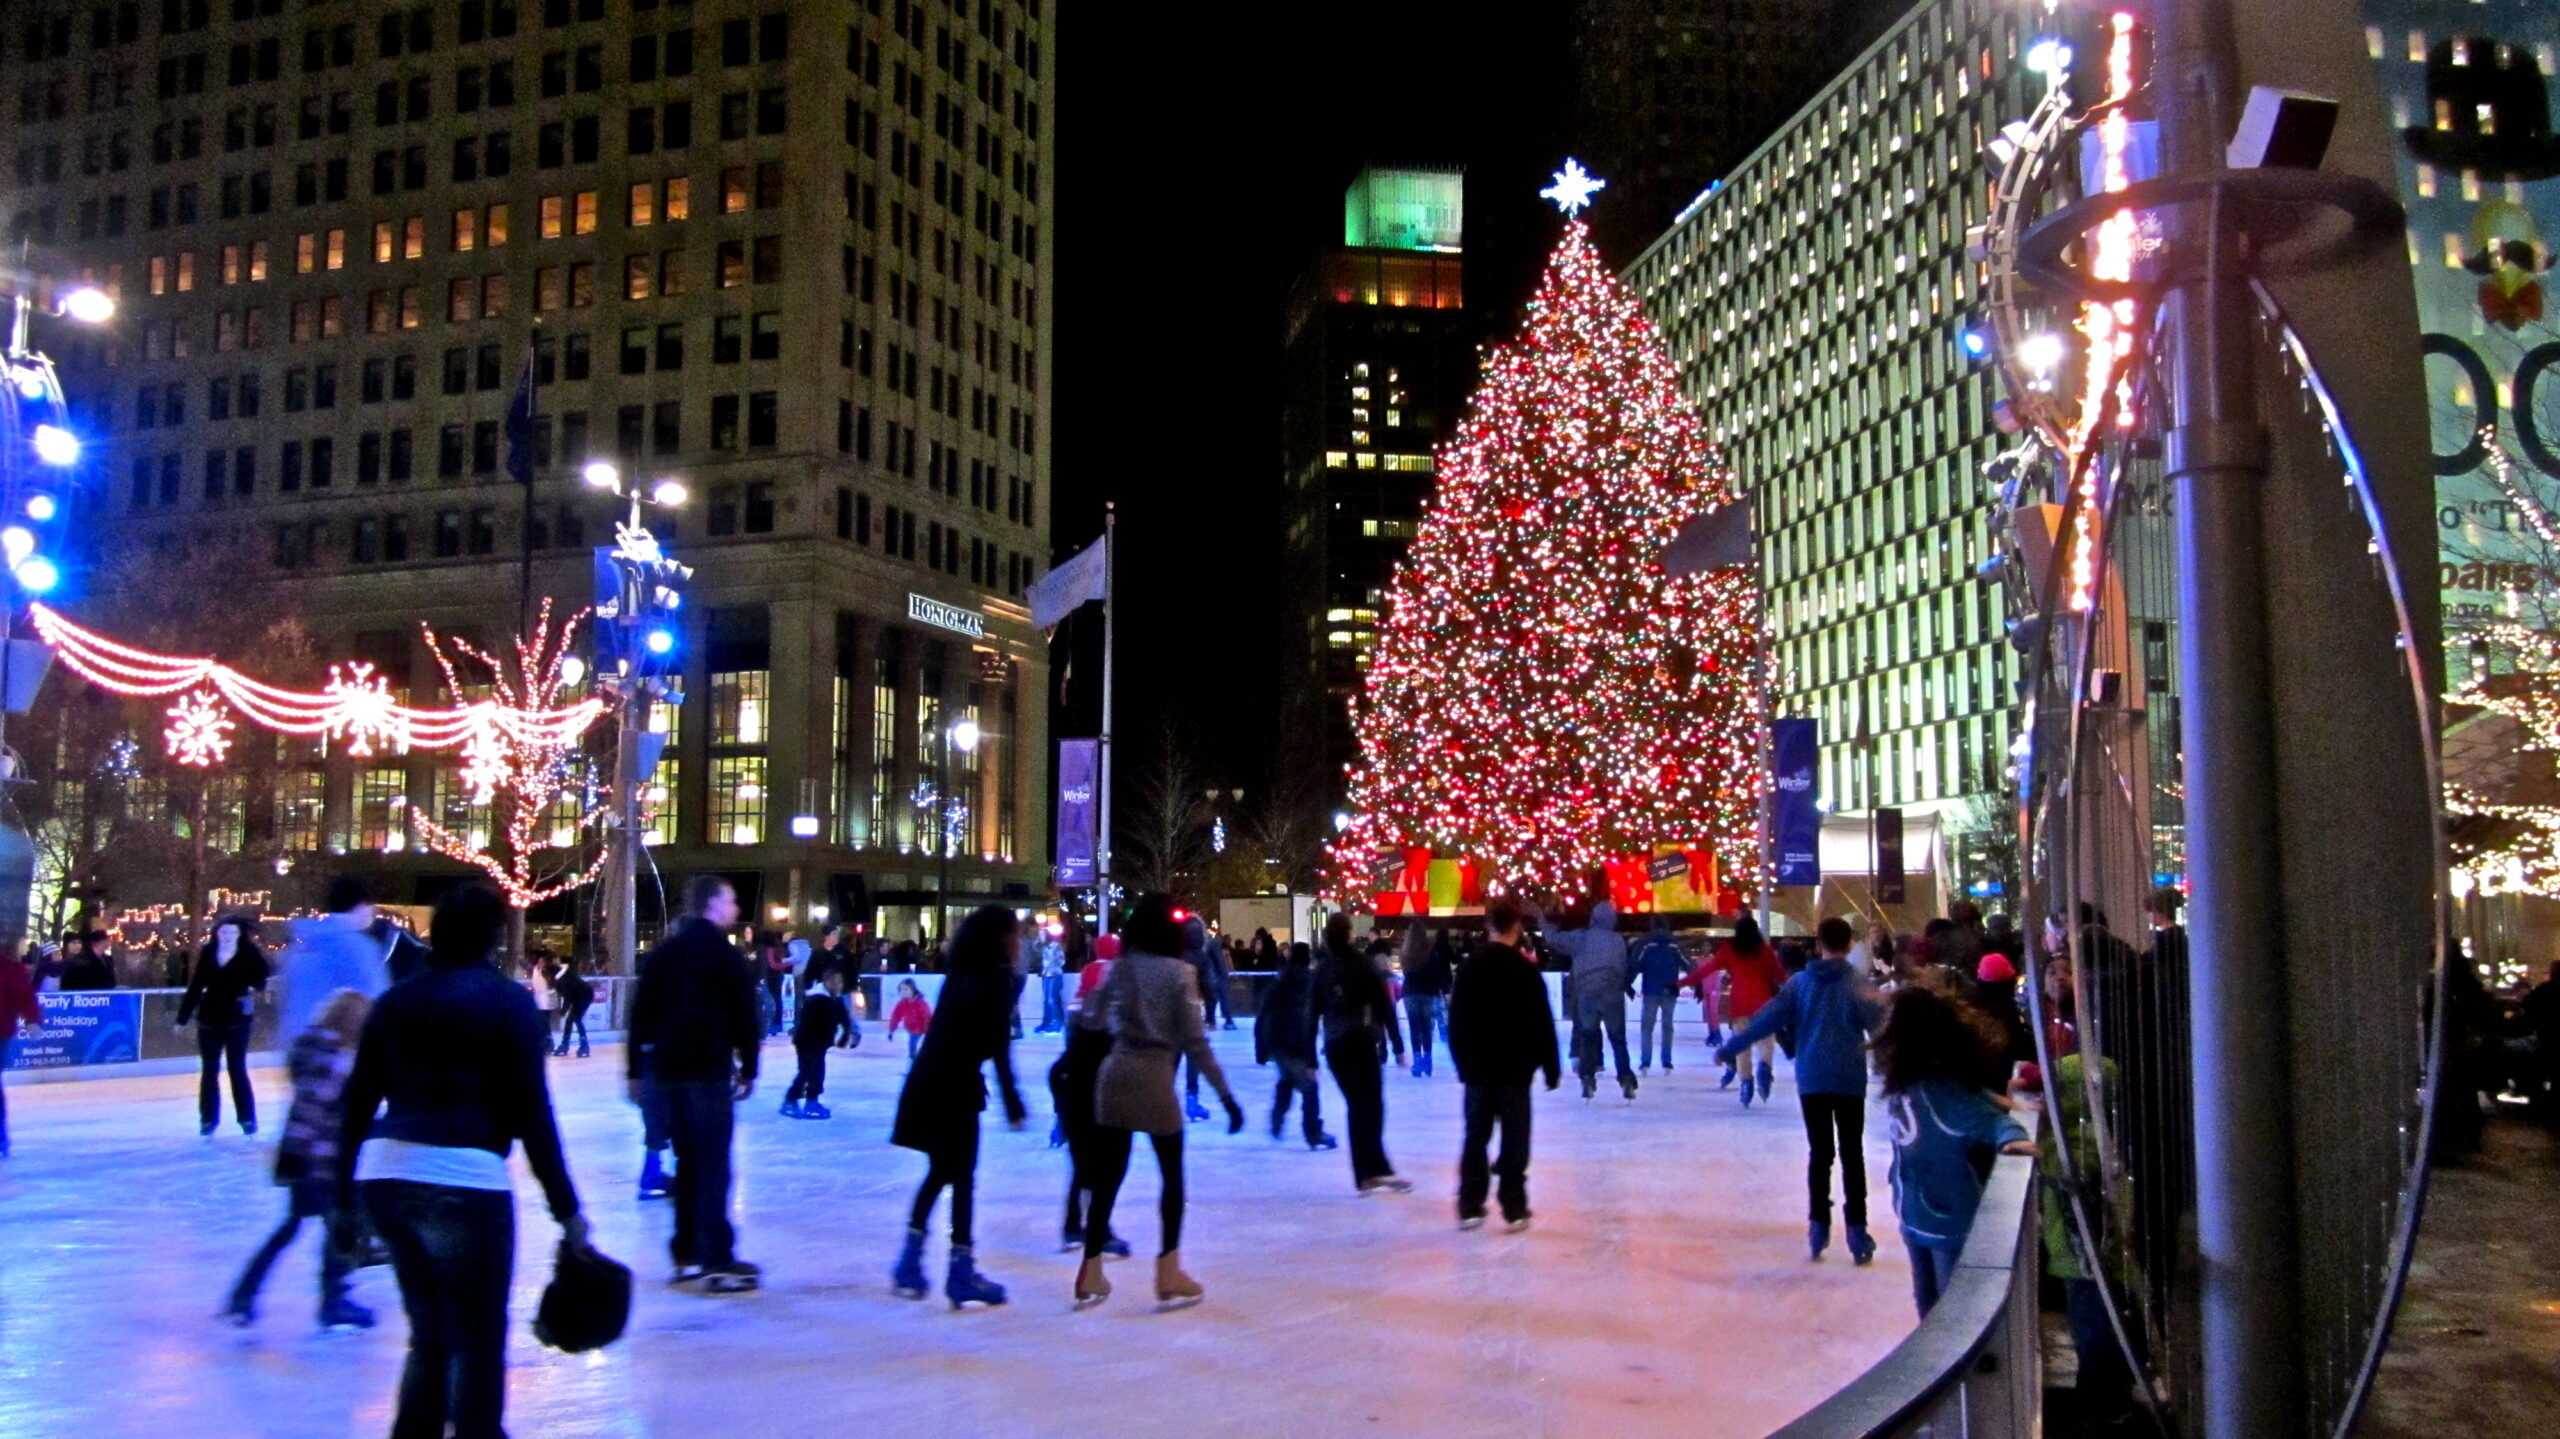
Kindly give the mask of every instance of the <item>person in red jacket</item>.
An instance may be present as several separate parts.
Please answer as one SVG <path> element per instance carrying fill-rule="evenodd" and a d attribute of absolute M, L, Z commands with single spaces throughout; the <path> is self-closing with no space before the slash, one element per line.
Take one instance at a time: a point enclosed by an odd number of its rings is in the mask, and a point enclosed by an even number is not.
<path fill-rule="evenodd" d="M 929 1026 L 932 1010 L 922 997 L 919 987 L 911 980 L 900 980 L 897 992 L 899 996 L 888 1017 L 887 1031 L 892 1038 L 902 1032 L 909 1036 L 909 1056 L 912 1061 Z"/>
<path fill-rule="evenodd" d="M 18 960 L 15 943 L 0 944 L 0 1070 L 4 1070 L 18 1031 L 22 1024 L 33 1025 L 40 1022 L 41 1014 L 34 984 L 26 967 Z M 4 1086 L 0 1086 L 0 1158 L 8 1157 L 10 1150 Z"/>
<path fill-rule="evenodd" d="M 1717 974 L 1730 975 L 1731 986 L 1724 1005 L 1724 1018 L 1738 1029 L 1782 990 L 1789 976 L 1772 946 L 1766 942 L 1755 920 L 1746 914 L 1738 919 L 1731 939 L 1717 943 L 1681 983 L 1682 988 L 1696 988 L 1712 1022 L 1711 996 Z M 1774 1038 L 1758 1041 L 1755 1073 L 1743 1077 L 1742 1102 L 1747 1107 L 1753 1102 L 1755 1082 L 1759 1099 L 1766 1100 L 1770 1091 L 1776 1047 Z M 1737 1077 L 1737 1062 L 1727 1062 L 1719 1087 L 1730 1088 Z"/>

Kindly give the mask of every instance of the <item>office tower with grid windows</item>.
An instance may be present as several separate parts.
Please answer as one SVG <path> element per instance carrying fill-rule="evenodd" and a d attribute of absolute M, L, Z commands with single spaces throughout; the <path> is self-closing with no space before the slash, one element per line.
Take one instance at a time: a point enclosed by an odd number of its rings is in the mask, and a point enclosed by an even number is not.
<path fill-rule="evenodd" d="M 1892 26 L 1710 192 L 1699 196 L 1630 268 L 1627 277 L 1664 333 L 1685 385 L 1757 506 L 1766 614 L 1784 689 L 1780 712 L 1821 721 L 1820 793 L 1836 813 L 1896 805 L 1967 830 L 1974 801 L 2001 791 L 2016 668 L 1998 592 L 1974 574 L 1991 549 L 1993 506 L 1982 469 L 1998 450 L 1992 375 L 1969 367 L 1955 339 L 1983 277 L 1966 253 L 1966 228 L 1982 219 L 1989 186 L 1977 156 L 2004 122 L 2029 112 L 2044 83 L 2024 62 L 2041 10 L 2023 0 L 1928 0 Z M 1980 828 L 1954 856 L 1960 880 L 1984 875 Z"/>
<path fill-rule="evenodd" d="M 1432 491 L 1435 448 L 1453 433 L 1474 380 L 1473 328 L 1463 289 L 1463 174 L 1455 169 L 1364 169 L 1345 195 L 1343 244 L 1323 251 L 1291 289 L 1284 337 L 1282 715 L 1280 766 L 1284 784 L 1316 790 L 1330 811 L 1343 795 L 1345 766 L 1358 754 L 1350 709 L 1361 688 L 1390 579 L 1414 536 Z"/>
<path fill-rule="evenodd" d="M 657 873 L 731 872 L 758 921 L 795 924 L 872 901 L 893 939 L 927 927 L 946 842 L 955 905 L 1046 891 L 1045 654 L 1023 602 L 1046 560 L 1052 47 L 1042 0 L 433 0 L 26 0 L 0 33 L 0 102 L 10 113 L 0 230 L 38 276 L 95 279 L 122 300 L 109 334 L 55 340 L 88 442 L 82 527 L 101 545 L 96 581 L 122 572 L 113 552 L 228 545 L 275 572 L 235 598 L 299 606 L 328 656 L 362 658 L 423 703 L 441 699 L 418 625 L 502 644 L 518 626 L 518 556 L 530 551 L 535 593 L 586 602 L 594 547 L 612 544 L 622 506 L 580 482 L 589 462 L 608 459 L 634 482 L 681 478 L 691 502 L 648 523 L 696 573 L 684 612 L 681 707 L 652 719 L 673 736 L 649 794 Z M 240 845 L 315 869 L 370 866 L 424 894 L 453 866 L 417 857 L 413 812 L 483 830 L 448 767 L 421 756 L 367 760 L 301 747 L 273 795 L 248 794 Z M 531 497 L 507 475 L 509 399 L 528 368 L 534 383 Z M 945 752 L 948 727 L 969 716 L 987 736 L 972 752 Z"/>

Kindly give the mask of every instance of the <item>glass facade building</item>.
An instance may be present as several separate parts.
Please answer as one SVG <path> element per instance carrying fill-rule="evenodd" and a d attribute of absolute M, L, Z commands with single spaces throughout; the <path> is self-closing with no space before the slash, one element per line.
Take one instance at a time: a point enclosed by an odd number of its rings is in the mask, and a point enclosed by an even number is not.
<path fill-rule="evenodd" d="M 1931 0 L 1891 27 L 1766 142 L 1693 203 L 1626 272 L 1757 509 L 1761 564 L 1785 714 L 1821 721 L 1820 795 L 1835 812 L 1885 805 L 1944 814 L 1961 831 L 1971 803 L 2001 790 L 2016 670 L 1999 593 L 1975 574 L 1990 549 L 1995 507 L 1981 470 L 1997 451 L 1995 376 L 1969 366 L 1955 339 L 1981 283 L 1980 266 L 1966 257 L 1966 229 L 1982 219 L 1989 188 L 1979 155 L 2004 122 L 2028 113 L 2044 84 L 2023 62 L 2041 12 L 2025 0 Z"/>

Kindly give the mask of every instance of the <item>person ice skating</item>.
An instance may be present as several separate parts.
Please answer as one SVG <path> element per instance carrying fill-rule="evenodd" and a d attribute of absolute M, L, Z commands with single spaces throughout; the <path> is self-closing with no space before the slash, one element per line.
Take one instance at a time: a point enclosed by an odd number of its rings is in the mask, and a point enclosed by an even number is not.
<path fill-rule="evenodd" d="M 1633 995 L 1626 940 L 1616 932 L 1616 910 L 1606 899 L 1595 905 L 1584 928 L 1559 936 L 1558 946 L 1571 956 L 1571 1002 L 1574 1024 L 1574 1062 L 1586 1101 L 1595 1096 L 1604 1036 L 1614 1057 L 1619 1085 L 1626 1099 L 1634 1099 L 1639 1083 L 1625 1041 L 1627 1000 Z"/>
<path fill-rule="evenodd" d="M 827 969 L 817 991 L 802 998 L 794 1020 L 793 1041 L 798 1068 L 779 1111 L 786 1117 L 824 1120 L 832 1117 L 830 1110 L 819 1101 L 824 1089 L 828 1049 L 851 1030 L 850 1011 L 843 998 L 846 977 L 840 968 Z"/>
<path fill-rule="evenodd" d="M 1095 1174 L 1103 1168 L 1102 1132 L 1095 1117 L 1095 1093 L 1101 1064 L 1113 1047 L 1106 1017 L 1098 1006 L 1080 1003 L 1067 1019 L 1065 1049 L 1048 1074 L 1056 1120 L 1051 1146 L 1064 1145 L 1069 1151 L 1070 1169 L 1061 1234 L 1061 1250 L 1080 1252 L 1084 1247 Z M 1128 1258 L 1131 1249 L 1117 1234 L 1105 1232 L 1101 1251 L 1110 1258 Z M 1111 962 L 1096 957 L 1085 966 L 1098 986 Z"/>
<path fill-rule="evenodd" d="M 1262 999 L 1254 1029 L 1257 1063 L 1274 1063 L 1278 1069 L 1269 1126 L 1271 1137 L 1279 1140 L 1293 1098 L 1300 1100 L 1302 1134 L 1309 1150 L 1336 1149 L 1338 1143 L 1324 1131 L 1321 1119 L 1317 1020 L 1315 1011 L 1313 956 L 1308 944 L 1293 943 L 1275 982 Z"/>
<path fill-rule="evenodd" d="M 1434 1030 L 1446 1031 L 1448 1001 L 1457 955 L 1445 927 L 1435 937 L 1426 935 L 1418 922 L 1408 929 L 1409 940 L 1401 953 L 1405 965 L 1403 1003 L 1412 1060 L 1411 1073 L 1416 1077 L 1430 1077 L 1434 1071 Z"/>
<path fill-rule="evenodd" d="M 729 1204 L 734 1105 L 750 1097 L 757 1074 L 761 1033 L 756 974 L 724 935 L 737 920 L 738 903 L 732 886 L 716 875 L 701 874 L 686 882 L 683 915 L 673 932 L 643 958 L 631 1007 L 626 1038 L 627 1072 L 635 1104 L 659 1103 L 677 1167 L 672 1183 L 675 1214 L 670 1250 L 676 1284 L 701 1281 L 711 1293 L 735 1293 L 760 1287 L 761 1270 L 737 1257 Z"/>
<path fill-rule="evenodd" d="M 1224 994 L 1228 960 L 1223 947 L 1208 932 L 1205 921 L 1195 914 L 1186 914 L 1180 919 L 1184 945 L 1181 957 L 1193 967 L 1196 987 L 1204 1006 L 1204 1026 L 1216 1028 Z M 1212 1116 L 1199 1099 L 1200 1077 L 1196 1068 L 1188 1068 L 1185 1077 L 1185 1116 L 1188 1121 L 1206 1121 Z"/>
<path fill-rule="evenodd" d="M 1457 967 L 1449 1000 L 1449 1049 L 1464 1092 L 1464 1137 L 1459 1164 L 1457 1215 L 1462 1230 L 1483 1226 L 1488 1186 L 1498 1180 L 1496 1198 L 1508 1229 L 1524 1231 L 1531 1219 L 1526 1180 L 1530 1157 L 1532 1076 L 1543 1074 L 1546 1089 L 1557 1089 L 1562 1074 L 1554 1017 L 1545 984 L 1534 963 L 1521 953 L 1526 911 L 1517 899 L 1499 895 L 1487 906 L 1488 941 Z M 1499 1127 L 1501 1146 L 1488 1171 L 1487 1148 Z"/>
<path fill-rule="evenodd" d="M 1042 1019 L 1037 1032 L 1043 1034 L 1059 1033 L 1066 1025 L 1065 992 L 1065 947 L 1059 935 L 1050 933 L 1043 936 L 1038 951 L 1038 969 L 1042 998 Z"/>
<path fill-rule="evenodd" d="M 558 962 L 553 977 L 553 986 L 560 996 L 562 1005 L 557 1044 L 553 1052 L 556 1057 L 569 1056 L 572 1032 L 576 1037 L 575 1057 L 588 1058 L 591 1053 L 585 1018 L 594 1000 L 594 985 L 581 973 L 578 959 L 573 955 Z"/>
<path fill-rule="evenodd" d="M 1985 1092 L 1965 1082 L 2006 1040 L 1997 1026 L 1926 984 L 1905 984 L 1894 991 L 1872 1045 L 1885 1099 L 1894 1158 L 1890 1176 L 1896 1213 L 1910 1257 L 1914 1300 L 1924 1318 L 1946 1291 L 1985 1186 L 1971 1159 L 1976 1147 L 2032 1156 L 2037 1152 L 2025 1129 Z"/>
<path fill-rule="evenodd" d="M 1661 1065 L 1668 1072 L 1673 1068 L 1672 1027 L 1681 985 L 1688 968 L 1686 957 L 1673 937 L 1667 920 L 1658 916 L 1651 921 L 1647 935 L 1632 957 L 1640 991 L 1639 1040 L 1639 1073 L 1648 1072 L 1653 1063 L 1655 1030 L 1659 1024 Z"/>
<path fill-rule="evenodd" d="M 502 1439 L 508 1301 L 515 1253 L 515 1209 L 506 1156 L 520 1142 L 567 1247 L 584 1249 L 588 1230 L 564 1159 L 545 1075 L 545 1028 L 528 992 L 497 970 L 493 958 L 507 911 L 494 891 L 471 884 L 448 892 L 434 909 L 427 972 L 382 994 L 366 1020 L 343 1097 L 344 1115 L 335 1162 L 334 1241 L 352 1248 L 358 1200 L 389 1252 L 411 1330 L 401 1383 L 393 1435 Z"/>
<path fill-rule="evenodd" d="M 1087 1000 L 1087 1012 L 1105 1019 L 1113 1044 L 1097 1073 L 1095 1100 L 1096 1138 L 1092 1204 L 1086 1220 L 1084 1255 L 1073 1287 L 1077 1307 L 1098 1303 L 1113 1292 L 1102 1266 L 1116 1201 L 1129 1167 L 1135 1132 L 1149 1134 L 1160 1175 L 1160 1246 L 1154 1279 L 1159 1304 L 1175 1308 L 1200 1302 L 1205 1292 L 1180 1266 L 1180 1245 L 1186 1192 L 1183 1157 L 1185 1116 L 1176 1101 L 1175 1066 L 1183 1060 L 1207 1076 L 1224 1103 L 1230 1135 L 1242 1128 L 1243 1115 L 1207 1038 L 1195 971 L 1181 956 L 1185 938 L 1170 897 L 1151 893 L 1140 898 L 1122 934 L 1123 950 L 1101 987 Z"/>
<path fill-rule="evenodd" d="M 228 915 L 218 918 L 193 967 L 175 1021 L 181 1026 L 195 1020 L 201 1067 L 199 1087 L 200 1134 L 210 1138 L 220 1122 L 220 1071 L 227 1067 L 236 1118 L 244 1135 L 256 1133 L 256 1105 L 245 1061 L 257 993 L 265 988 L 271 972 L 250 931 L 250 922 L 242 916 Z"/>
<path fill-rule="evenodd" d="M 1720 974 L 1730 977 L 1730 988 L 1723 1001 L 1724 1019 L 1737 1029 L 1748 1022 L 1780 992 L 1790 978 L 1784 964 L 1750 915 L 1738 917 L 1731 938 L 1714 946 L 1681 984 L 1696 989 L 1711 1014 L 1716 977 Z M 1753 1103 L 1755 1083 L 1759 1100 L 1767 1100 L 1778 1043 L 1773 1036 L 1756 1041 L 1756 1068 L 1742 1073 L 1742 1104 L 1747 1108 Z M 1736 1080 L 1738 1060 L 1726 1060 L 1719 1087 L 1731 1087 Z"/>
<path fill-rule="evenodd" d="M 388 983 L 396 984 L 423 973 L 427 967 L 428 947 L 388 914 L 377 908 L 366 933 L 380 947 Z"/>
<path fill-rule="evenodd" d="M 354 875 L 338 875 L 331 880 L 325 892 L 323 915 L 291 921 L 292 944 L 283 952 L 280 977 L 278 1042 L 288 1050 L 340 991 L 352 990 L 369 1000 L 378 997 L 391 983 L 384 945 L 369 932 L 377 914 L 366 885 Z"/>
<path fill-rule="evenodd" d="M 897 999 L 887 1021 L 887 1033 L 893 1039 L 902 1032 L 908 1036 L 908 1056 L 911 1062 L 915 1059 L 931 1018 L 932 1009 L 923 998 L 920 989 L 912 979 L 903 979 L 898 982 Z"/>
<path fill-rule="evenodd" d="M 256 1301 L 268 1272 L 308 1218 L 323 1221 L 318 1327 L 372 1328 L 373 1312 L 346 1297 L 353 1258 L 335 1242 L 336 1153 L 344 1117 L 343 1098 L 371 1001 L 356 989 L 341 989 L 325 1003 L 290 1046 L 287 1063 L 294 1090 L 274 1168 L 275 1183 L 288 1189 L 287 1216 L 254 1254 L 230 1291 L 223 1317 L 244 1327 L 256 1321 Z"/>
<path fill-rule="evenodd" d="M 992 1064 L 1008 1128 L 1021 1130 L 1027 1113 L 1012 1070 L 1010 1013 L 1016 1008 L 1016 917 L 1008 907 L 987 904 L 972 912 L 962 924 L 949 955 L 949 975 L 919 1051 L 902 1087 L 891 1142 L 924 1153 L 929 1165 L 913 1201 L 904 1249 L 892 1271 L 893 1289 L 902 1297 L 921 1300 L 928 1290 L 922 1257 L 933 1209 L 945 1188 L 951 1195 L 950 1247 L 944 1293 L 952 1308 L 1006 1303 L 1005 1287 L 977 1273 L 974 1260 L 974 1193 L 982 1113 L 989 1097 L 982 1071 Z"/>
<path fill-rule="evenodd" d="M 1405 1061 L 1405 1043 L 1381 965 L 1354 943 L 1349 916 L 1337 913 L 1328 919 L 1314 983 L 1326 1063 L 1343 1095 L 1352 1169 L 1358 1193 L 1410 1193 L 1411 1183 L 1397 1175 L 1383 1145 L 1384 1106 L 1382 1064 L 1391 1045 L 1398 1063 Z"/>
<path fill-rule="evenodd" d="M 1818 1260 L 1829 1245 L 1831 1211 L 1829 1179 L 1835 1155 L 1841 1172 L 1848 1245 L 1854 1263 L 1870 1263 L 1875 1247 L 1867 1226 L 1863 1131 L 1867 1070 L 1864 1045 L 1882 1013 L 1880 1004 L 1850 957 L 1855 938 L 1847 921 L 1836 916 L 1822 921 L 1817 932 L 1819 956 L 1803 971 L 1787 980 L 1774 999 L 1731 1033 L 1716 1055 L 1728 1064 L 1749 1047 L 1787 1028 L 1796 1036 L 1795 1073 L 1811 1153 L 1807 1172 L 1809 1208 L 1808 1248 Z"/>
<path fill-rule="evenodd" d="M 0 942 L 0 1072 L 8 1068 L 17 1035 L 22 1026 L 41 1023 L 41 1010 L 35 986 L 28 968 L 18 960 L 15 942 Z M 5 1086 L 0 1084 L 0 1159 L 8 1158 L 10 1151 Z"/>

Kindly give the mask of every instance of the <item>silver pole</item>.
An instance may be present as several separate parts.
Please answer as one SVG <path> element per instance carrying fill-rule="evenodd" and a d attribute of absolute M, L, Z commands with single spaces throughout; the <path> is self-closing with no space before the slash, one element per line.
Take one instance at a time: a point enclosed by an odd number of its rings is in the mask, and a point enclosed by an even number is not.
<path fill-rule="evenodd" d="M 1116 580 L 1116 503 L 1106 503 L 1106 529 L 1103 537 L 1105 580 L 1103 601 L 1104 635 L 1102 706 L 1097 749 L 1099 757 L 1097 875 L 1097 916 L 1102 933 L 1112 931 L 1112 782 L 1113 676 L 1115 632 L 1114 603 Z"/>
<path fill-rule="evenodd" d="M 2173 212 L 2169 237 L 2179 279 L 2166 297 L 2163 341 L 2170 402 L 2165 470 L 2174 488 L 2179 565 L 2179 660 L 2187 699 L 2182 711 L 2186 834 L 2190 882 L 2191 1019 L 2201 1291 L 2202 1431 L 2207 1439 L 2280 1439 L 2305 1432 L 2296 1314 L 2298 1291 L 2293 1196 L 2295 1174 L 2282 913 L 2276 873 L 2277 829 L 2261 502 L 2269 474 L 2267 434 L 2256 411 L 2251 298 L 2221 203 Z M 2229 0 L 2173 0 L 2160 9 L 2157 70 L 2164 173 L 2174 178 L 2222 172 L 2235 64 Z"/>

